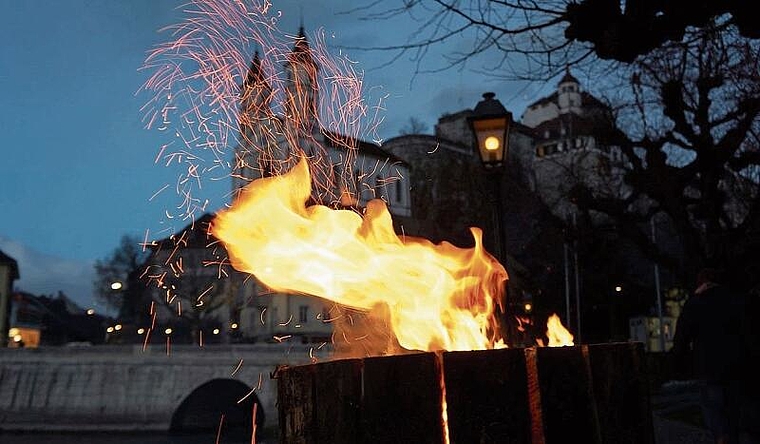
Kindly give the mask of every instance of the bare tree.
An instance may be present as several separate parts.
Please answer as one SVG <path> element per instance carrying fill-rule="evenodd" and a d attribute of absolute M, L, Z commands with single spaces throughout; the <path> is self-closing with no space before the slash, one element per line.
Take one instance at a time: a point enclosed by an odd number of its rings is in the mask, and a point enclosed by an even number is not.
<path fill-rule="evenodd" d="M 202 218 L 191 223 L 178 233 L 161 240 L 153 242 L 150 246 L 150 255 L 146 261 L 140 279 L 147 292 L 151 306 L 146 306 L 144 310 L 146 314 L 155 315 L 156 322 L 185 328 L 193 341 L 198 341 L 200 329 L 211 327 L 221 327 L 221 322 L 227 321 L 230 313 L 238 309 L 236 295 L 244 277 L 229 268 L 225 262 L 226 252 L 219 242 L 209 233 L 209 224 L 214 216 L 207 214 Z"/>
<path fill-rule="evenodd" d="M 732 272 L 737 282 L 747 286 L 758 285 L 758 262 L 754 252 L 760 242 L 760 187 L 756 173 L 760 162 L 758 138 L 760 131 L 760 42 L 741 37 L 736 29 L 721 27 L 686 34 L 683 42 L 669 44 L 639 59 L 621 81 L 621 87 L 628 86 L 632 91 L 626 104 L 618 108 L 616 125 L 600 135 L 602 144 L 619 148 L 624 160 L 617 166 L 622 171 L 624 194 L 617 196 L 601 193 L 579 182 L 572 191 L 572 198 L 580 208 L 605 214 L 614 220 L 618 230 L 634 242 L 649 256 L 670 269 L 688 283 L 698 267 L 714 260 Z M 652 242 L 648 227 L 654 217 L 670 226 L 678 248 L 669 251 Z"/>
<path fill-rule="evenodd" d="M 416 24 L 404 41 L 368 48 L 353 48 L 388 51 L 393 54 L 392 61 L 405 56 L 417 61 L 419 72 L 461 67 L 489 51 L 494 54 L 483 67 L 491 72 L 495 70 L 513 79 L 545 80 L 551 78 L 566 66 L 605 60 L 628 63 L 670 41 L 680 42 L 688 30 L 708 26 L 717 18 L 724 24 L 737 26 L 744 37 L 760 38 L 760 30 L 749 9 L 750 2 L 723 2 L 716 0 L 690 2 L 683 0 L 631 0 L 624 2 L 617 0 L 402 0 L 390 3 L 375 0 L 351 11 L 369 20 L 412 19 Z M 423 70 L 421 62 L 431 50 L 438 47 L 447 49 L 447 61 L 444 65 Z"/>
<path fill-rule="evenodd" d="M 144 286 L 140 284 L 139 277 L 142 272 L 142 266 L 149 253 L 143 249 L 138 238 L 130 235 L 124 235 L 120 240 L 119 246 L 114 249 L 108 257 L 96 261 L 95 266 L 94 293 L 97 299 L 110 308 L 118 310 L 118 318 L 131 322 L 135 322 L 141 311 L 145 293 Z"/>
<path fill-rule="evenodd" d="M 399 132 L 402 135 L 408 135 L 421 134 L 425 133 L 428 129 L 427 124 L 420 119 L 415 116 L 409 118 L 407 124 L 403 126 Z"/>

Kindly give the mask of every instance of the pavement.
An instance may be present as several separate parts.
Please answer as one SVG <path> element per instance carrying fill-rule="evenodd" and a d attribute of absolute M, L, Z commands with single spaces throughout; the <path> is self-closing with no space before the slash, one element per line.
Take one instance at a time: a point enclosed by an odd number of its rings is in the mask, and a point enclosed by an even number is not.
<path fill-rule="evenodd" d="M 697 385 L 692 381 L 669 381 L 662 385 L 661 389 L 651 397 L 651 401 L 653 417 L 653 426 L 655 438 L 655 444 L 714 444 L 714 441 L 701 422 L 701 417 L 699 411 L 699 395 Z M 742 436 L 741 444 L 759 444 L 752 441 L 746 436 Z"/>
<path fill-rule="evenodd" d="M 669 419 L 654 413 L 653 418 L 653 426 L 655 438 L 655 444 L 714 444 L 707 431 L 701 428 L 682 421 Z"/>

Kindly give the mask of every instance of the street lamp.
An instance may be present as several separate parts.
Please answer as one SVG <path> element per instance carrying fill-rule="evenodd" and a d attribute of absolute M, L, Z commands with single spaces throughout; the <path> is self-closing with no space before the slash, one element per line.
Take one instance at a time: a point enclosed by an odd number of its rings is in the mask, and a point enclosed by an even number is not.
<path fill-rule="evenodd" d="M 491 92 L 483 93 L 483 100 L 478 102 L 468 120 L 469 125 L 477 142 L 477 150 L 481 161 L 485 169 L 491 176 L 490 181 L 494 187 L 493 200 L 495 205 L 497 226 L 496 233 L 498 241 L 499 259 L 504 265 L 506 261 L 506 249 L 504 235 L 503 220 L 502 173 L 507 160 L 509 145 L 509 133 L 512 115 L 502 104 L 499 100 L 495 99 L 495 94 Z"/>
<path fill-rule="evenodd" d="M 468 119 L 469 124 L 477 140 L 478 153 L 485 168 L 489 170 L 502 167 L 507 157 L 509 145 L 509 133 L 512 116 L 495 96 L 493 92 L 483 93 L 483 99 L 476 106 L 472 114 Z"/>

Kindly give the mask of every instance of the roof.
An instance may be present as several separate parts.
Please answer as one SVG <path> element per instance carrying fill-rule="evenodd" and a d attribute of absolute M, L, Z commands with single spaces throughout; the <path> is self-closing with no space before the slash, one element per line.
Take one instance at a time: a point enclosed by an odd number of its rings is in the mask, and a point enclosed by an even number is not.
<path fill-rule="evenodd" d="M 589 93 L 584 91 L 580 91 L 581 99 L 581 107 L 586 108 L 608 108 L 608 106 L 598 99 Z M 527 108 L 531 109 L 530 108 L 539 106 L 543 106 L 550 103 L 558 103 L 558 92 L 555 92 L 548 96 L 542 98 L 528 105 Z"/>
<path fill-rule="evenodd" d="M 293 49 L 288 56 L 289 63 L 295 63 L 309 65 L 318 70 L 319 67 L 312 57 L 311 50 L 309 46 L 308 41 L 305 35 L 303 25 L 299 29 L 299 33 L 295 40 Z"/>
<path fill-rule="evenodd" d="M 210 244 L 214 242 L 216 238 L 210 233 L 210 226 L 215 216 L 213 213 L 204 213 L 201 217 L 188 224 L 180 231 L 165 238 L 153 242 L 148 246 L 156 252 L 165 248 L 172 248 L 176 245 L 182 248 L 205 248 Z"/>
<path fill-rule="evenodd" d="M 250 85 L 255 84 L 261 81 L 265 81 L 261 68 L 261 62 L 258 51 L 255 51 L 254 55 L 245 80 L 243 85 L 244 87 Z"/>
<path fill-rule="evenodd" d="M 383 159 L 387 159 L 393 162 L 398 162 L 406 164 L 406 162 L 382 148 L 377 144 L 334 132 L 323 129 L 321 131 L 325 138 L 325 145 L 334 148 L 339 148 L 348 145 L 355 148 L 361 153 L 369 155 Z"/>
<path fill-rule="evenodd" d="M 571 112 L 565 114 L 561 114 L 557 118 L 545 121 L 532 129 L 534 136 L 537 140 L 551 140 L 569 136 L 592 135 L 596 134 L 601 123 L 600 119 L 583 117 Z M 563 127 L 568 134 L 562 134 Z M 548 131 L 549 137 L 544 137 Z"/>
<path fill-rule="evenodd" d="M 564 83 L 580 83 L 577 78 L 576 78 L 570 73 L 569 66 L 566 70 L 565 73 L 558 83 L 558 85 Z"/>
<path fill-rule="evenodd" d="M 10 276 L 11 281 L 15 280 L 20 278 L 18 266 L 17 261 L 6 254 L 0 250 L 0 265 L 4 265 L 9 266 L 11 271 Z"/>

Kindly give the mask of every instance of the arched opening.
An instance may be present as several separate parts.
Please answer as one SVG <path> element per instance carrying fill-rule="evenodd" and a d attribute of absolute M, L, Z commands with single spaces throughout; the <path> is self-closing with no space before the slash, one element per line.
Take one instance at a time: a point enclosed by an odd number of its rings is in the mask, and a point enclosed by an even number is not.
<path fill-rule="evenodd" d="M 191 434 L 196 435 L 217 434 L 220 424 L 220 418 L 224 415 L 221 432 L 221 436 L 233 439 L 242 439 L 251 436 L 253 421 L 254 405 L 256 405 L 256 415 L 257 437 L 262 433 L 265 418 L 265 414 L 259 400 L 247 385 L 238 380 L 230 379 L 213 379 L 194 389 L 181 403 L 173 414 L 169 430 L 171 434 L 184 435 Z"/>

